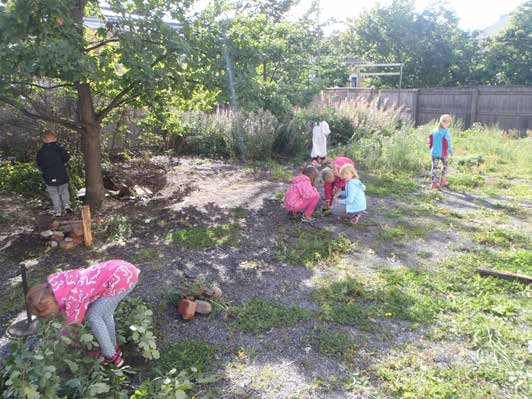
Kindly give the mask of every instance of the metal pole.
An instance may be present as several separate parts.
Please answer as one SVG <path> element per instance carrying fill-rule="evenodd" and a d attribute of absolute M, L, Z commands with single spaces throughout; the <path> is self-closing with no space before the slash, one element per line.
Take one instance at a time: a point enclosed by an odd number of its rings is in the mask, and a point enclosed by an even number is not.
<path fill-rule="evenodd" d="M 30 324 L 32 320 L 32 316 L 27 303 L 26 300 L 28 289 L 26 270 L 26 266 L 23 264 L 21 264 L 20 269 L 22 280 L 22 286 L 24 294 L 24 301 L 26 310 L 27 318 L 27 322 L 28 326 Z"/>

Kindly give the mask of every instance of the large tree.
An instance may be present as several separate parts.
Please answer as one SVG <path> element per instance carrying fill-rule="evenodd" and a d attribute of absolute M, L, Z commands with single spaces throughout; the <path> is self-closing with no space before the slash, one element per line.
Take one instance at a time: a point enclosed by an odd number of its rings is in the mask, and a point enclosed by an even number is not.
<path fill-rule="evenodd" d="M 532 85 L 532 1 L 528 0 L 517 9 L 511 16 L 508 27 L 498 35 L 493 38 L 486 41 L 486 55 L 485 72 L 490 83 L 497 84 Z"/>
<path fill-rule="evenodd" d="M 81 135 L 84 158 L 88 201 L 92 208 L 99 208 L 104 198 L 104 192 L 101 168 L 101 126 L 107 115 L 117 107 L 151 105 L 163 102 L 169 95 L 186 96 L 195 92 L 197 84 L 186 58 L 196 50 L 189 47 L 187 37 L 190 32 L 185 16 L 191 0 L 135 0 L 129 1 L 111 0 L 106 2 L 114 17 L 105 19 L 99 0 L 7 0 L 0 4 L 0 101 L 9 105 L 31 118 L 58 124 L 77 132 Z M 74 118 L 68 118 L 51 105 L 38 100 L 40 93 L 61 90 L 61 95 L 76 99 L 77 107 Z M 94 16 L 105 23 L 92 31 L 84 22 L 84 16 Z"/>
<path fill-rule="evenodd" d="M 471 78 L 479 54 L 477 41 L 472 35 L 461 30 L 458 25 L 458 19 L 452 11 L 441 5 L 416 13 L 414 0 L 394 0 L 386 5 L 378 5 L 350 22 L 347 30 L 342 36 L 342 43 L 345 54 L 367 61 L 386 63 L 404 63 L 404 87 L 422 87 L 456 85 L 475 83 Z M 397 86 L 398 80 L 394 78 L 382 78 L 375 81 L 384 86 Z"/>

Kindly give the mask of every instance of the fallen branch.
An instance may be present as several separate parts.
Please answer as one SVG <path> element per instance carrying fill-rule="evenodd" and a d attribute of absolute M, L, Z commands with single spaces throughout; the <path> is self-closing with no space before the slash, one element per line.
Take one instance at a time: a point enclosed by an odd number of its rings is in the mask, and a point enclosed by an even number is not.
<path fill-rule="evenodd" d="M 532 283 L 532 277 L 530 277 L 523 275 L 507 272 L 498 271 L 487 269 L 481 268 L 477 268 L 477 273 L 482 276 L 489 276 L 498 278 L 510 281 L 518 281 L 523 283 L 528 284 Z"/>

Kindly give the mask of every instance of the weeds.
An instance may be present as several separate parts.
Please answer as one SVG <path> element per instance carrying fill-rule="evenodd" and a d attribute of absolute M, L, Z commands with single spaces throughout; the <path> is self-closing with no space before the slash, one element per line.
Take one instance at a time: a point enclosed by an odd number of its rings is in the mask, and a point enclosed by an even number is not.
<path fill-rule="evenodd" d="M 237 246 L 237 234 L 239 227 L 239 223 L 228 223 L 210 227 L 194 227 L 178 230 L 168 234 L 167 238 L 182 247 L 188 249 L 198 250 L 223 246 Z"/>
<path fill-rule="evenodd" d="M 216 349 L 203 340 L 184 339 L 163 348 L 161 357 L 157 363 L 158 367 L 164 374 L 172 369 L 183 370 L 193 368 L 202 373 L 212 370 L 214 363 L 214 357 L 216 353 Z"/>
<path fill-rule="evenodd" d="M 338 239 L 334 239 L 331 232 L 324 230 L 310 232 L 302 229 L 297 229 L 295 233 L 295 239 L 285 241 L 285 240 L 278 242 L 278 258 L 291 264 L 301 264 L 307 266 L 312 266 L 318 263 L 327 263 L 336 259 L 341 255 L 347 253 L 351 250 L 352 246 L 351 242 L 341 235 Z"/>
<path fill-rule="evenodd" d="M 297 306 L 288 307 L 278 304 L 266 302 L 259 299 L 253 299 L 241 305 L 233 308 L 236 317 L 235 321 L 231 323 L 232 327 L 240 331 L 256 333 L 264 333 L 276 327 L 287 327 L 295 325 L 298 321 L 310 319 L 313 316 L 311 312 L 304 310 Z"/>

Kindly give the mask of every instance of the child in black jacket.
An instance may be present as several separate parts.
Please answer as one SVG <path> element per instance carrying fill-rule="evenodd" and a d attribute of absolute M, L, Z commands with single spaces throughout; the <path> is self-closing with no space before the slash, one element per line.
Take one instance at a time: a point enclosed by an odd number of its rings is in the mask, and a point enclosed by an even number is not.
<path fill-rule="evenodd" d="M 69 154 L 64 147 L 57 142 L 57 136 L 51 132 L 47 132 L 42 136 L 43 145 L 37 154 L 37 164 L 42 173 L 45 183 L 53 205 L 53 212 L 54 216 L 61 216 L 63 210 L 66 212 L 72 212 L 68 184 L 69 180 L 66 165 L 70 158 Z"/>

